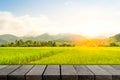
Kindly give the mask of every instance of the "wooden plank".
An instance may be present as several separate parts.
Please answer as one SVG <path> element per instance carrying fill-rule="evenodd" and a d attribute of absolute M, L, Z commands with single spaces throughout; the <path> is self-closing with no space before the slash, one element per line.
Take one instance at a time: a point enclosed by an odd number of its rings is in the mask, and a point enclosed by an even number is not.
<path fill-rule="evenodd" d="M 7 67 L 9 65 L 0 65 L 0 69 Z"/>
<path fill-rule="evenodd" d="M 110 66 L 117 70 L 120 70 L 120 65 L 112 65 Z"/>
<path fill-rule="evenodd" d="M 36 65 L 30 70 L 32 71 L 29 71 L 26 75 L 26 80 L 42 80 L 42 75 L 45 69 L 46 65 Z"/>
<path fill-rule="evenodd" d="M 76 65 L 74 66 L 78 74 L 78 80 L 94 80 L 94 75 L 86 66 L 82 65 Z"/>
<path fill-rule="evenodd" d="M 112 75 L 108 72 L 97 65 L 89 65 L 87 66 L 95 75 L 95 80 L 112 80 Z"/>
<path fill-rule="evenodd" d="M 120 65 L 111 65 L 116 71 L 118 74 L 119 75 L 114 75 L 113 79 L 114 77 L 116 80 L 120 80 Z"/>
<path fill-rule="evenodd" d="M 115 80 L 120 80 L 120 70 L 117 70 L 112 67 L 113 66 L 107 65 L 103 65 L 99 66 L 106 70 L 112 74 L 112 79 Z"/>
<path fill-rule="evenodd" d="M 60 80 L 60 66 L 58 65 L 48 65 L 46 69 L 44 74 L 43 75 L 43 79 L 46 80 Z"/>
<path fill-rule="evenodd" d="M 7 75 L 15 70 L 21 66 L 19 65 L 10 65 L 12 66 L 7 66 L 1 69 L 0 70 L 0 80 L 7 80 Z"/>
<path fill-rule="evenodd" d="M 22 66 L 10 74 L 8 75 L 8 79 L 11 80 L 25 80 L 25 74 L 34 66 L 32 65 L 24 65 Z"/>
<path fill-rule="evenodd" d="M 120 70 L 116 70 L 116 69 L 109 65 L 101 65 L 100 67 L 111 73 L 113 75 L 120 75 Z"/>
<path fill-rule="evenodd" d="M 61 68 L 61 74 L 62 80 L 78 80 L 78 76 L 76 71 L 74 67 L 72 66 L 74 65 L 62 65 Z"/>

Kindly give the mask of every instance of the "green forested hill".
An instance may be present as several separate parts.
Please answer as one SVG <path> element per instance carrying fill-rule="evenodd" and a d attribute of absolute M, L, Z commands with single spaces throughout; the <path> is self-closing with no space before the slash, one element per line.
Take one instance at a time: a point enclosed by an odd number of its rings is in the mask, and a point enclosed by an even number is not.
<path fill-rule="evenodd" d="M 4 41 L 11 42 L 16 40 L 20 38 L 19 37 L 9 34 L 3 34 L 5 35 L 0 35 L 0 39 L 3 41 L 0 41 L 2 43 Z"/>
<path fill-rule="evenodd" d="M 0 39 L 0 44 L 7 43 L 8 43 L 8 41 Z"/>
<path fill-rule="evenodd" d="M 13 42 L 16 40 L 22 39 L 23 40 L 27 40 L 40 41 L 54 41 L 52 40 L 59 41 L 68 41 L 79 40 L 83 40 L 86 38 L 80 35 L 72 34 L 60 34 L 54 35 L 50 35 L 46 33 L 45 33 L 37 36 L 26 36 L 20 37 L 13 35 L 10 34 L 0 35 L 0 43 Z"/>
<path fill-rule="evenodd" d="M 120 34 L 116 34 L 116 35 L 109 37 L 107 41 L 110 45 L 111 46 L 120 46 Z"/>

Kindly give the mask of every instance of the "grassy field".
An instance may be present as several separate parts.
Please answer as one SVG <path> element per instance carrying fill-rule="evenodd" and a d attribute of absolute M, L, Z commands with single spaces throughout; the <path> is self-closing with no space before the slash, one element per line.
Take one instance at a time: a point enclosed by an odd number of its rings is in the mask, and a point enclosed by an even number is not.
<path fill-rule="evenodd" d="M 0 64 L 120 64 L 120 47 L 0 47 Z"/>

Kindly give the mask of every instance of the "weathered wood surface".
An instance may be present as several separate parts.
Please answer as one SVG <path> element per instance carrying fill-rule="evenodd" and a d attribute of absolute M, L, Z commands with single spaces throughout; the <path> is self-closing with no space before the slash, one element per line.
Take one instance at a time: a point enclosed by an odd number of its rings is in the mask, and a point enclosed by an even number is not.
<path fill-rule="evenodd" d="M 90 66 L 86 66 L 93 72 L 94 75 L 95 73 L 95 80 L 112 80 L 112 75 L 107 71 L 103 69 L 97 65 L 88 65 Z"/>
<path fill-rule="evenodd" d="M 120 70 L 115 69 L 118 68 L 120 69 L 120 66 L 112 66 L 114 67 L 107 65 L 101 65 L 103 66 L 99 66 L 101 67 L 108 71 L 108 72 L 112 74 L 112 79 L 115 80 L 120 80 Z"/>
<path fill-rule="evenodd" d="M 58 65 L 48 65 L 43 75 L 44 80 L 60 80 L 60 66 Z"/>
<path fill-rule="evenodd" d="M 26 75 L 26 80 L 42 80 L 42 75 L 46 67 L 45 65 L 36 65 L 33 67 L 34 68 L 30 70 Z"/>
<path fill-rule="evenodd" d="M 94 75 L 86 66 L 82 65 L 76 65 L 74 66 L 78 74 L 78 76 L 79 80 L 94 80 Z"/>
<path fill-rule="evenodd" d="M 13 72 L 8 75 L 8 79 L 11 80 L 26 80 L 26 77 L 24 75 L 29 71 L 30 71 L 33 66 L 34 65 L 24 65 L 22 66 Z"/>
<path fill-rule="evenodd" d="M 78 76 L 76 71 L 73 65 L 62 65 L 61 68 L 61 74 L 62 80 L 78 80 Z"/>
<path fill-rule="evenodd" d="M 0 80 L 120 80 L 120 65 L 0 65 Z"/>
<path fill-rule="evenodd" d="M 4 68 L 0 69 L 0 80 L 7 80 L 7 76 L 12 72 L 21 66 L 17 65 L 11 66 L 12 65 L 8 66 Z"/>

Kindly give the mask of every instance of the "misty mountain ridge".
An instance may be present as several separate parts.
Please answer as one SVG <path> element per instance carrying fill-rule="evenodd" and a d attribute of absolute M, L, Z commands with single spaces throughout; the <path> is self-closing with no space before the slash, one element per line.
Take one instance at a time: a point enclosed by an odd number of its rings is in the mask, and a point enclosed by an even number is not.
<path fill-rule="evenodd" d="M 79 41 L 89 39 L 81 35 L 76 34 L 66 33 L 61 34 L 51 35 L 47 33 L 45 33 L 37 36 L 25 36 L 19 37 L 14 35 L 8 34 L 6 34 L 0 35 L 0 44 L 6 43 L 13 42 L 16 40 L 22 39 L 25 40 L 30 40 L 39 41 L 37 40 L 42 41 L 53 41 L 51 40 L 60 41 Z M 115 41 L 120 42 L 120 34 L 117 34 L 108 38 L 103 37 L 105 38 L 104 39 L 108 39 L 110 41 L 117 42 Z M 97 39 L 101 39 L 103 38 L 99 38 L 102 36 L 98 37 L 95 38 Z"/>
<path fill-rule="evenodd" d="M 1 45 L 3 43 L 15 42 L 13 41 L 21 39 L 26 40 L 34 40 L 39 41 L 37 40 L 44 41 L 50 41 L 54 40 L 63 41 L 69 41 L 78 40 L 82 40 L 87 39 L 85 37 L 80 35 L 74 34 L 68 34 L 70 33 L 63 34 L 51 35 L 47 33 L 42 34 L 37 36 L 25 36 L 19 37 L 14 35 L 8 34 L 6 34 L 0 35 L 0 41 Z"/>

